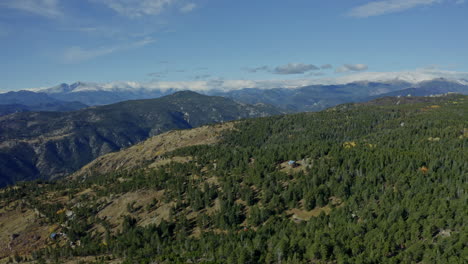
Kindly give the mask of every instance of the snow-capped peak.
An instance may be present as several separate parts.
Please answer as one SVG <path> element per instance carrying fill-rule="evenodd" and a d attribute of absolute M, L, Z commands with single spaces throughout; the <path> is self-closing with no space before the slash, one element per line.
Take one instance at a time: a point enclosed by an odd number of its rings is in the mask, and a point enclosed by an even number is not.
<path fill-rule="evenodd" d="M 267 89 L 280 88 L 294 89 L 295 88 L 313 85 L 342 85 L 352 83 L 365 83 L 373 82 L 388 83 L 403 82 L 412 84 L 416 84 L 441 78 L 445 81 L 454 82 L 464 85 L 468 85 L 468 72 L 463 72 L 449 71 L 433 69 L 418 69 L 420 70 L 393 72 L 365 72 L 321 78 L 283 79 L 261 80 L 229 80 L 219 79 L 188 81 L 166 81 L 144 82 L 121 81 L 104 83 L 82 82 L 77 82 L 71 85 L 63 84 L 49 88 L 31 89 L 29 90 L 50 93 L 69 93 L 98 91 L 121 92 L 150 92 L 159 91 L 165 93 L 171 91 L 189 90 L 199 92 L 204 92 L 216 90 L 225 92 L 247 88 Z"/>

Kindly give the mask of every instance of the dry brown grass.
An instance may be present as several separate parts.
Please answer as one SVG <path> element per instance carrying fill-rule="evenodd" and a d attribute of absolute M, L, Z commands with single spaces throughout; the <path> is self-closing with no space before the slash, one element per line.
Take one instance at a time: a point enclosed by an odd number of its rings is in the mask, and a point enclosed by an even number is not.
<path fill-rule="evenodd" d="M 221 209 L 221 200 L 218 198 L 217 197 L 214 201 L 213 206 L 206 209 L 206 213 L 209 215 L 214 215 L 215 213 Z"/>
<path fill-rule="evenodd" d="M 0 210 L 0 259 L 8 257 L 17 254 L 21 256 L 26 255 L 35 250 L 42 248 L 46 245 L 51 227 L 46 225 L 41 225 L 38 217 L 32 209 L 13 209 L 8 211 L 4 208 Z M 14 233 L 16 237 L 12 239 Z"/>
<path fill-rule="evenodd" d="M 107 154 L 96 159 L 71 176 L 75 178 L 86 176 L 92 173 L 97 174 L 104 174 L 119 170 L 127 170 L 145 166 L 153 166 L 163 165 L 171 161 L 180 162 L 186 162 L 190 160 L 190 157 L 178 157 L 171 160 L 166 160 L 160 159 L 160 156 L 179 148 L 198 145 L 203 145 L 214 144 L 218 142 L 223 131 L 233 130 L 235 122 L 230 122 L 221 124 L 206 126 L 188 130 L 180 130 L 172 131 L 159 135 L 153 137 L 143 142 L 123 150 L 116 152 Z"/>
<path fill-rule="evenodd" d="M 287 212 L 287 213 L 292 214 L 292 219 L 294 220 L 307 221 L 311 219 L 312 217 L 316 217 L 320 215 L 323 212 L 328 215 L 330 213 L 331 209 L 328 205 L 324 207 L 317 207 L 310 211 L 295 208 L 288 211 Z"/>
<path fill-rule="evenodd" d="M 330 214 L 331 210 L 332 210 L 332 206 L 339 207 L 343 206 L 344 204 L 340 198 L 336 197 L 330 197 L 329 202 L 329 204 L 323 207 L 318 207 L 318 206 L 312 210 L 308 211 L 304 209 L 293 208 L 293 209 L 287 211 L 287 213 L 291 215 L 292 219 L 293 220 L 297 222 L 298 221 L 307 221 L 311 219 L 312 217 L 316 217 L 320 215 L 321 213 L 325 213 L 326 215 Z M 303 201 L 300 202 L 303 203 Z"/>
<path fill-rule="evenodd" d="M 149 165 L 148 167 L 150 168 L 154 168 L 166 165 L 172 162 L 179 163 L 187 163 L 193 160 L 193 158 L 191 157 L 182 157 L 177 156 L 173 157 L 164 159 L 158 159 L 154 162 Z"/>
<path fill-rule="evenodd" d="M 97 216 L 101 218 L 105 218 L 113 226 L 113 230 L 116 231 L 120 230 L 123 217 L 127 215 L 139 219 L 139 225 L 144 226 L 151 224 L 159 224 L 162 219 L 168 220 L 170 209 L 174 205 L 171 203 L 166 204 L 161 201 L 165 191 L 157 191 L 143 190 L 141 191 L 127 193 L 112 199 L 109 198 L 110 202 L 107 206 L 100 211 Z M 146 206 L 152 202 L 154 198 L 158 202 L 154 210 L 147 211 Z M 126 205 L 134 203 L 133 208 L 135 208 L 134 212 L 129 212 Z"/>

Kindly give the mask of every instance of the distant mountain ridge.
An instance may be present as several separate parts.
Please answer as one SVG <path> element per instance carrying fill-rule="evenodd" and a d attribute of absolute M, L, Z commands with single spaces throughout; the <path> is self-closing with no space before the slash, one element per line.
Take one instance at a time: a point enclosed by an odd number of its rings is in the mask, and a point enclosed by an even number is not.
<path fill-rule="evenodd" d="M 89 105 L 102 105 L 115 103 L 129 100 L 150 99 L 158 98 L 167 95 L 177 92 L 179 90 L 171 89 L 166 90 L 138 88 L 130 88 L 122 87 L 118 88 L 108 87 L 105 85 L 91 83 L 77 82 L 69 85 L 65 83 L 52 87 L 38 90 L 37 91 L 45 93 L 56 99 L 66 101 L 79 101 Z"/>
<path fill-rule="evenodd" d="M 468 94 L 468 82 L 464 80 L 452 80 L 440 78 L 418 82 L 411 82 L 397 79 L 382 82 L 376 81 L 360 81 L 343 84 L 325 85 L 315 85 L 293 88 L 273 88 L 269 89 L 253 88 L 247 88 L 227 91 L 218 89 L 203 90 L 198 92 L 208 95 L 215 95 L 230 98 L 239 102 L 254 104 L 260 103 L 273 105 L 289 111 L 299 112 L 306 111 L 319 111 L 339 104 L 360 101 L 365 101 L 384 96 L 393 96 L 413 94 L 419 96 L 426 96 L 451 92 Z M 129 83 L 113 84 L 99 84 L 78 82 L 70 85 L 63 84 L 49 88 L 37 90 L 57 99 L 65 101 L 79 101 L 88 105 L 104 105 L 128 100 L 156 98 L 177 92 L 176 88 L 161 89 L 146 87 Z"/>
<path fill-rule="evenodd" d="M 18 112 L 33 111 L 71 111 L 76 110 L 87 107 L 87 105 L 77 101 L 62 101 L 51 97 L 45 93 L 20 90 L 22 91 L 10 92 L 0 94 L 0 115 L 4 115 Z"/>
<path fill-rule="evenodd" d="M 194 92 L 187 91 L 156 99 L 128 101 L 110 105 L 92 107 L 72 112 L 30 112 L 18 113 L 0 117 L 0 186 L 13 183 L 19 180 L 29 180 L 37 178 L 49 179 L 66 175 L 80 168 L 87 163 L 101 155 L 127 147 L 153 136 L 170 130 L 191 128 L 208 124 L 240 119 L 282 114 L 278 109 L 265 105 L 254 106 L 238 103 L 226 98 L 201 95 Z"/>
<path fill-rule="evenodd" d="M 313 111 L 319 111 L 329 107 L 344 103 L 368 100 L 372 95 L 385 93 L 391 91 L 399 90 L 403 88 L 411 87 L 410 83 L 398 81 L 389 83 L 359 82 L 351 83 L 343 85 L 316 85 L 301 87 L 294 89 L 290 89 L 282 88 L 261 90 L 263 89 L 247 89 L 232 91 L 225 93 L 220 93 L 217 95 L 225 96 L 240 101 L 252 104 L 261 102 L 277 106 L 294 112 Z"/>

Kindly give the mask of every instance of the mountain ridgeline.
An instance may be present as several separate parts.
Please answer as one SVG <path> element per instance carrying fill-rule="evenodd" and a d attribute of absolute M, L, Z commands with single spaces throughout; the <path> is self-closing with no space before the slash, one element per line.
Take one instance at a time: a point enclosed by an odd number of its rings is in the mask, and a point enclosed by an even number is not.
<path fill-rule="evenodd" d="M 88 106 L 78 101 L 62 101 L 49 96 L 45 93 L 39 93 L 28 91 L 18 91 L 16 92 L 9 92 L 0 94 L 0 116 L 18 112 L 37 111 L 61 111 L 59 112 L 71 111 L 81 109 Z"/>
<path fill-rule="evenodd" d="M 363 81 L 332 85 L 314 85 L 292 88 L 248 88 L 228 91 L 215 88 L 201 91 L 201 93 L 229 98 L 243 103 L 252 104 L 262 103 L 275 106 L 291 112 L 318 111 L 343 103 L 366 101 L 380 97 L 391 96 L 427 96 L 452 92 L 464 94 L 468 94 L 468 80 L 451 80 L 440 78 L 421 82 L 412 82 L 396 80 L 377 82 Z M 88 105 L 100 105 L 114 103 L 127 100 L 155 98 L 174 93 L 177 89 L 156 89 L 141 87 L 137 88 L 124 83 L 112 86 L 97 84 L 78 82 L 70 85 L 64 84 L 40 90 L 51 97 L 65 101 L 79 101 Z"/>
<path fill-rule="evenodd" d="M 207 124 L 216 123 L 240 119 L 273 115 L 283 113 L 276 108 L 264 105 L 249 105 L 237 103 L 229 99 L 202 95 L 192 92 L 178 92 L 171 95 L 157 99 L 128 101 L 115 104 L 88 108 L 78 111 L 62 113 L 58 112 L 25 112 L 0 117 L 0 186 L 13 183 L 19 180 L 29 180 L 38 178 L 49 179 L 66 175 L 77 170 L 87 163 L 101 155 L 127 147 L 153 136 L 171 130 L 192 128 Z"/>
<path fill-rule="evenodd" d="M 177 92 L 175 89 L 161 90 L 138 89 L 134 88 L 130 89 L 101 89 L 95 89 L 94 85 L 81 82 L 77 82 L 69 85 L 64 83 L 53 87 L 39 90 L 58 100 L 65 101 L 79 101 L 89 105 L 100 105 L 111 104 L 128 100 L 149 99 L 157 98 Z"/>
<path fill-rule="evenodd" d="M 165 133 L 151 138 L 132 147 L 103 156 L 64 180 L 21 183 L 0 193 L 0 257 L 15 256 L 14 261 L 74 263 L 84 262 L 103 263 L 360 263 L 466 263 L 467 234 L 468 112 L 468 96 L 450 95 L 439 97 L 416 97 L 384 98 L 365 103 L 340 105 L 322 112 L 293 114 L 251 119 Z"/>

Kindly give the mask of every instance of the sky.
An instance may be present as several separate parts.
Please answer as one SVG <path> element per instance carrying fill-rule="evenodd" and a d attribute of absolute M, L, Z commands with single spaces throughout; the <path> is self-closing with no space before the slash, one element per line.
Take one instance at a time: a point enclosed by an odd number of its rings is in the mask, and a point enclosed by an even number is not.
<path fill-rule="evenodd" d="M 397 72 L 454 76 L 468 78 L 468 1 L 462 0 L 326 0 L 119 0 L 0 0 L 0 91 L 51 86 L 79 81 L 102 83 L 117 82 L 183 84 L 187 86 L 203 83 L 217 84 L 228 81 L 236 85 L 264 82 L 280 82 L 295 85 L 316 80 L 347 78 Z"/>

